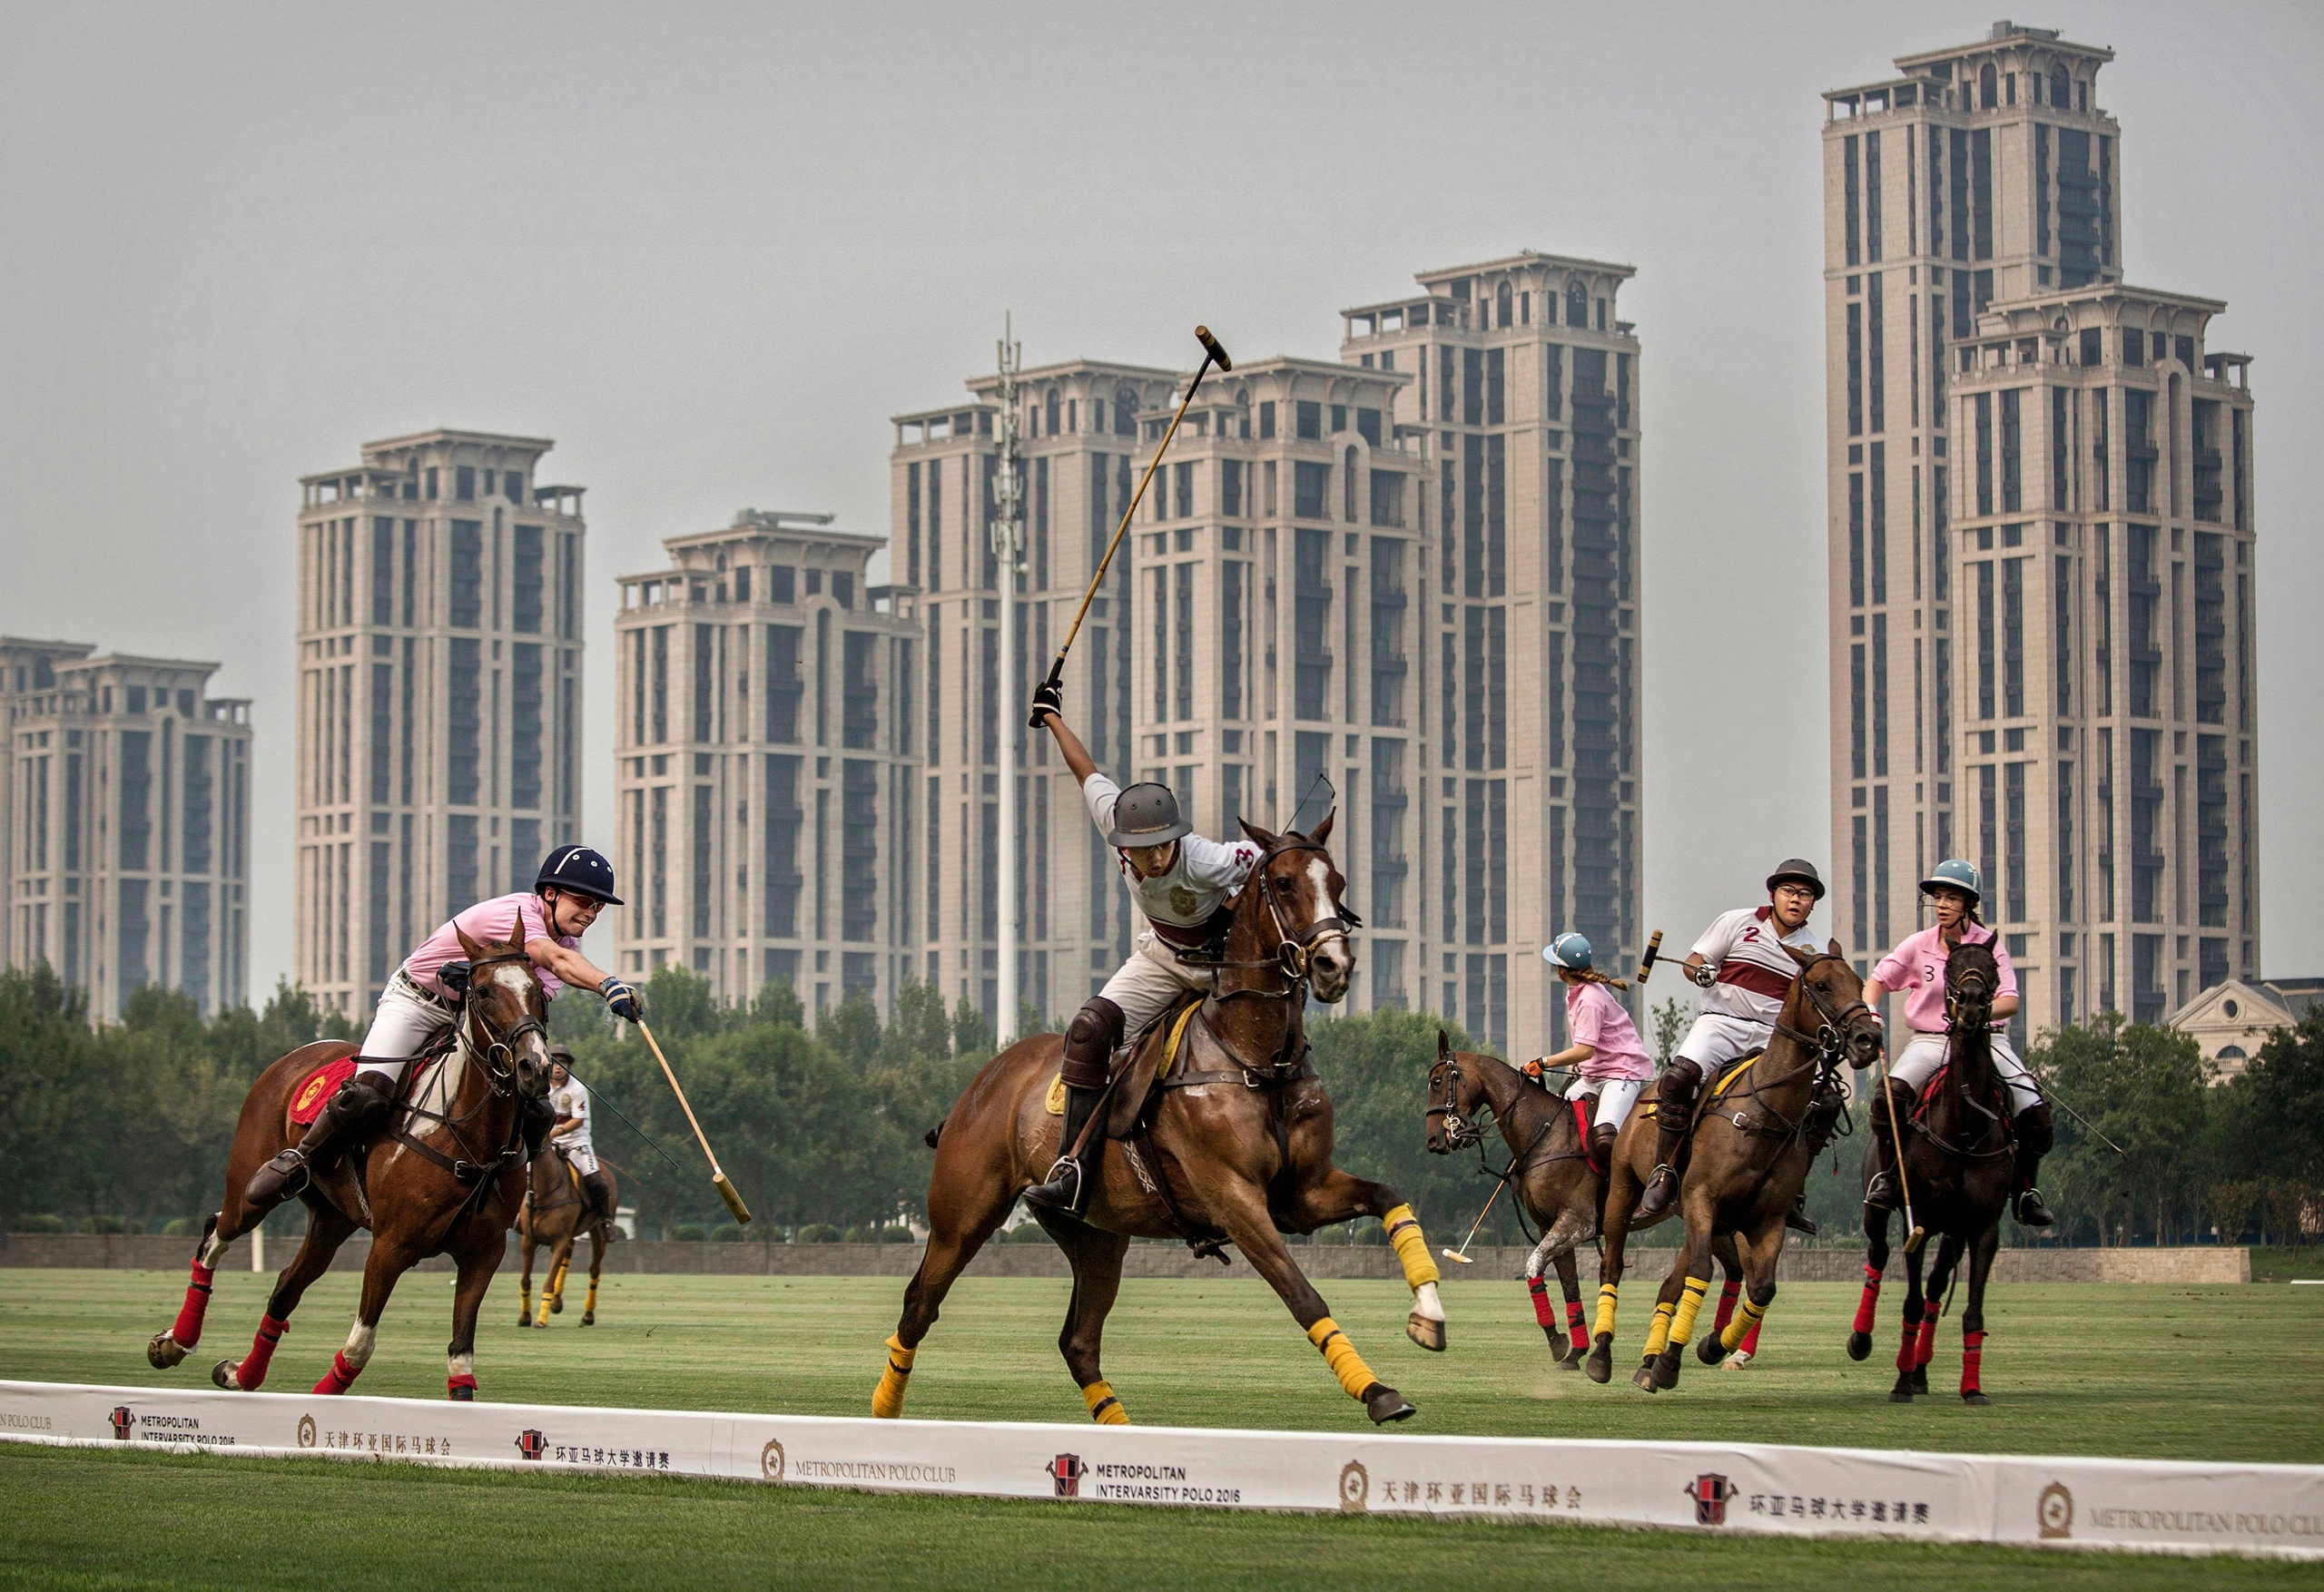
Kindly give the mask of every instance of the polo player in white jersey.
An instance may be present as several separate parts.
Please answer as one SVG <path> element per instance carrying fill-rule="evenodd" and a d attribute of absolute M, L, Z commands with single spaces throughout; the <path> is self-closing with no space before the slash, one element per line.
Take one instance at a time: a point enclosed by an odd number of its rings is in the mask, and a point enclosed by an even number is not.
<path fill-rule="evenodd" d="M 1144 781 L 1123 790 L 1098 770 L 1083 744 L 1061 717 L 1061 692 L 1046 683 L 1034 693 L 1033 722 L 1049 730 L 1081 789 L 1094 822 L 1111 846 L 1147 925 L 1129 958 L 1081 1008 L 1067 1029 L 1060 1074 L 1068 1094 L 1058 1159 L 1047 1182 L 1027 1190 L 1023 1197 L 1032 1204 L 1080 1216 L 1087 1207 L 1103 1143 L 1103 1133 L 1091 1136 L 1085 1167 L 1070 1153 L 1108 1078 L 1111 1056 L 1125 1037 L 1147 1027 L 1184 994 L 1207 992 L 1216 976 L 1207 968 L 1179 960 L 1178 951 L 1199 955 L 1222 944 L 1232 918 L 1234 898 L 1260 858 L 1260 848 L 1247 840 L 1226 845 L 1193 833 L 1168 787 Z"/>

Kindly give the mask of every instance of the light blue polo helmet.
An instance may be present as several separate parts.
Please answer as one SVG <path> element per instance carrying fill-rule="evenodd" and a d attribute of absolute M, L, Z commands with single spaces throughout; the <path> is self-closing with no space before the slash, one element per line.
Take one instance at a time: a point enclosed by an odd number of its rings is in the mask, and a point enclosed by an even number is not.
<path fill-rule="evenodd" d="M 1948 859 L 1939 863 L 1919 887 L 1925 894 L 1946 887 L 1969 895 L 1973 907 L 1982 901 L 1982 877 L 1979 869 L 1973 863 L 1964 859 Z"/>
<path fill-rule="evenodd" d="M 1554 966 L 1579 972 L 1591 970 L 1593 953 L 1590 942 L 1580 933 L 1570 931 L 1558 936 L 1541 952 L 1543 958 Z"/>

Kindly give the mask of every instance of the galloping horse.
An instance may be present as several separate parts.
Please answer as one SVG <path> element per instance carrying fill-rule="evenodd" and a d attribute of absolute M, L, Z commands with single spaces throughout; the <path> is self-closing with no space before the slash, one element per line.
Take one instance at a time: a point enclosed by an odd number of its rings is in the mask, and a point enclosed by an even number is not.
<path fill-rule="evenodd" d="M 589 1284 L 580 1325 L 593 1326 L 608 1223 L 583 1196 L 576 1174 L 563 1153 L 552 1151 L 533 1158 L 528 1194 L 516 1223 L 523 1266 L 517 1325 L 546 1329 L 549 1314 L 561 1313 L 568 1263 L 580 1237 L 586 1233 L 592 1243 Z M 544 1274 L 538 1317 L 531 1316 L 531 1285 L 536 1253 L 546 1245 L 551 1253 Z M 609 1188 L 618 1189 L 610 1168 L 604 1170 Z"/>
<path fill-rule="evenodd" d="M 1789 987 L 1768 1047 L 1703 1089 L 1678 1204 L 1686 1224 L 1681 1252 L 1661 1287 L 1635 1385 L 1650 1393 L 1677 1384 L 1681 1353 L 1706 1292 L 1716 1234 L 1731 1232 L 1747 1287 L 1734 1318 L 1696 1345 L 1705 1364 L 1718 1364 L 1764 1319 L 1776 1292 L 1775 1273 L 1786 1235 L 1786 1221 L 1815 1157 L 1809 1113 L 1820 1092 L 1832 1103 L 1822 1108 L 1837 1115 L 1838 1101 L 1826 1086 L 1846 1062 L 1866 1065 L 1880 1048 L 1880 1022 L 1861 997 L 1863 984 L 1834 940 L 1822 954 L 1790 950 L 1801 968 Z M 1625 1243 L 1639 1194 L 1650 1169 L 1652 1125 L 1645 1111 L 1636 1111 L 1618 1141 L 1606 1203 L 1606 1237 L 1594 1345 L 1586 1368 L 1593 1381 L 1610 1381 L 1613 1329 Z"/>
<path fill-rule="evenodd" d="M 459 936 L 472 970 L 451 1051 L 410 1081 L 387 1133 L 315 1174 L 299 1196 L 310 1213 L 303 1243 L 278 1280 L 248 1356 L 217 1362 L 212 1378 L 222 1389 L 256 1391 L 300 1297 L 358 1226 L 373 1233 L 355 1324 L 315 1393 L 341 1394 L 356 1380 L 373 1351 L 377 1325 L 399 1277 L 425 1257 L 449 1253 L 458 1266 L 447 1386 L 453 1400 L 473 1400 L 475 1323 L 523 1193 L 524 1116 L 547 1093 L 546 997 L 525 952 L 520 924 L 509 944 L 482 943 Z M 355 1051 L 350 1044 L 328 1041 L 303 1046 L 268 1066 L 247 1096 L 229 1158 L 223 1204 L 208 1221 L 192 1263 L 192 1277 L 176 1323 L 149 1342 L 149 1360 L 157 1370 L 173 1368 L 198 1344 L 212 1275 L 230 1243 L 259 1223 L 242 1200 L 252 1172 L 300 1136 L 290 1116 L 292 1102 L 321 1070 Z"/>
<path fill-rule="evenodd" d="M 1961 1397 L 1974 1406 L 1991 1402 L 1981 1388 L 1984 1295 L 1998 1244 L 1999 1222 L 2014 1184 L 2014 1148 L 2005 1103 L 1992 1060 L 1991 1007 L 1999 980 L 1997 961 L 1988 946 L 1965 942 L 1953 948 L 1945 964 L 1948 1060 L 1908 1116 L 1900 1103 L 1901 1149 L 1914 1219 L 1942 1239 L 1925 1297 L 1918 1251 L 1905 1255 L 1907 1290 L 1893 1402 L 1905 1402 L 1928 1391 L 1926 1377 L 1943 1293 L 1959 1256 L 1967 1254 L 1968 1300 L 1961 1316 L 1964 1342 Z M 1890 1253 L 1888 1208 L 1866 1206 L 1866 1278 L 1846 1350 L 1854 1361 L 1868 1358 L 1880 1283 Z M 1868 1145 L 1863 1173 L 1866 1185 L 1883 1169 L 1876 1143 Z M 1876 1099 L 1872 1109 L 1885 1112 L 1888 1103 Z"/>
<path fill-rule="evenodd" d="M 1327 814 L 1310 835 L 1242 827 L 1264 850 L 1237 900 L 1213 990 L 1198 1003 L 1179 1007 L 1131 1045 L 1091 1128 L 1120 1140 L 1121 1153 L 1104 1155 L 1085 1221 L 1036 1210 L 1035 1216 L 1068 1255 L 1076 1281 L 1059 1346 L 1095 1420 L 1114 1425 L 1128 1420 L 1100 1366 L 1100 1340 L 1130 1236 L 1180 1237 L 1208 1252 L 1231 1242 L 1275 1290 L 1346 1391 L 1377 1423 L 1410 1417 L 1414 1408 L 1366 1368 L 1280 1238 L 1369 1214 L 1384 1220 L 1416 1298 L 1407 1333 L 1425 1349 L 1444 1347 L 1443 1318 L 1425 1241 L 1399 1194 L 1332 1167 L 1333 1105 L 1307 1058 L 1302 1012 L 1308 991 L 1328 1005 L 1344 997 L 1355 964 L 1341 879 L 1325 847 L 1333 821 Z M 872 1408 L 877 1417 L 900 1415 L 913 1359 L 952 1282 L 1059 1155 L 1059 1120 L 1046 1103 L 1063 1056 L 1060 1037 L 1043 1034 L 1015 1044 L 980 1070 L 931 1137 L 937 1151 L 929 1195 L 931 1235 L 906 1299 Z"/>

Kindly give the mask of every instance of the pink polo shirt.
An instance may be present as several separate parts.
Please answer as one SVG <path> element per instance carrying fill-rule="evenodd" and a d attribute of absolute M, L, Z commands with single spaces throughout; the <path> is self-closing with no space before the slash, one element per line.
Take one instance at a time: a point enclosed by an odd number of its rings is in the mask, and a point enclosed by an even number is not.
<path fill-rule="evenodd" d="M 1917 1032 L 1940 1033 L 1945 1031 L 1945 970 L 1950 950 L 1940 928 L 1933 926 L 1908 937 L 1877 965 L 1874 975 L 1884 987 L 1905 993 L 1907 1026 Z M 1990 928 L 1972 924 L 1964 929 L 1963 942 L 1991 945 L 2000 976 L 1996 997 L 2019 995 L 2019 985 L 2004 945 Z M 1997 1030 L 2008 1027 L 2005 1018 L 1990 1025 Z"/>
<path fill-rule="evenodd" d="M 549 935 L 542 898 L 530 892 L 506 895 L 473 905 L 437 929 L 403 963 L 403 971 L 423 988 L 450 1000 L 454 994 L 440 984 L 438 976 L 446 963 L 467 956 L 456 929 L 478 942 L 508 943 L 513 925 L 522 921 L 524 943 L 548 938 L 567 949 L 578 949 L 578 938 Z M 535 968 L 547 997 L 553 999 L 566 988 L 546 968 Z"/>
<path fill-rule="evenodd" d="M 1590 1079 L 1621 1080 L 1649 1079 L 1654 1071 L 1627 1009 L 1604 985 L 1590 983 L 1569 986 L 1566 992 L 1569 1023 L 1574 1043 L 1593 1046 L 1593 1054 L 1579 1065 L 1580 1075 Z"/>

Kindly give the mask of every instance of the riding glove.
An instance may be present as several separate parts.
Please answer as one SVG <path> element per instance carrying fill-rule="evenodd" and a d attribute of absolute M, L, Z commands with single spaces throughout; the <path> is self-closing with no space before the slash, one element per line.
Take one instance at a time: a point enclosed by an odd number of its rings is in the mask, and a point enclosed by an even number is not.
<path fill-rule="evenodd" d="M 1044 728 L 1044 716 L 1054 712 L 1062 717 L 1063 701 L 1062 682 L 1045 681 L 1033 693 L 1031 712 L 1029 722 L 1029 727 L 1036 729 Z"/>
<path fill-rule="evenodd" d="M 608 976 L 598 988 L 612 1014 L 618 1018 L 634 1023 L 642 1021 L 645 1008 L 641 996 L 635 988 L 616 976 Z"/>
<path fill-rule="evenodd" d="M 1715 965 L 1706 962 L 1687 968 L 1687 974 L 1690 980 L 1701 988 L 1711 989 L 1717 983 L 1718 972 Z"/>

